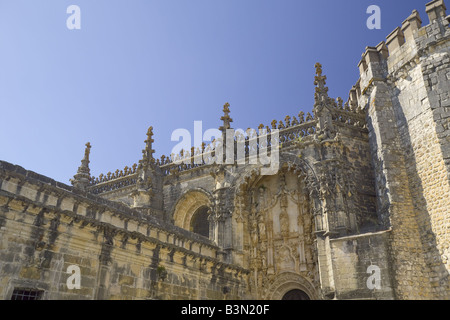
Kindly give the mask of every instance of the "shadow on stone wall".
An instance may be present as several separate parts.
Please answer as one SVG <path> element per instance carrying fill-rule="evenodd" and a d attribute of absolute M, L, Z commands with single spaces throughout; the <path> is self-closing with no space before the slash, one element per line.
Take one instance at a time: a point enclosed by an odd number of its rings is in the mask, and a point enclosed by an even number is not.
<path fill-rule="evenodd" d="M 416 215 L 415 217 L 420 235 L 420 241 L 422 245 L 423 258 L 429 271 L 428 277 L 430 280 L 432 288 L 437 287 L 441 288 L 435 294 L 441 293 L 448 298 L 450 290 L 449 281 L 449 273 L 445 266 L 437 246 L 436 234 L 433 232 L 431 218 L 427 208 L 427 202 L 424 196 L 425 192 L 422 180 L 418 173 L 417 160 L 413 148 L 410 131 L 406 117 L 400 106 L 400 102 L 398 98 L 398 92 L 394 92 L 392 99 L 400 137 L 404 152 L 406 169 L 408 176 L 408 182 Z"/>

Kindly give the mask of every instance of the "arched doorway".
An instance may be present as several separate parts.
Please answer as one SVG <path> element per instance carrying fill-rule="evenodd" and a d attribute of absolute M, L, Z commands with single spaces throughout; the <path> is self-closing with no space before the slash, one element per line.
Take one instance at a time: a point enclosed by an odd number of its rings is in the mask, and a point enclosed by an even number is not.
<path fill-rule="evenodd" d="M 293 289 L 284 294 L 284 295 L 282 298 L 282 300 L 310 300 L 309 296 L 303 291 L 298 289 Z"/>
<path fill-rule="evenodd" d="M 209 237 L 209 223 L 208 218 L 209 212 L 208 214 L 209 208 L 206 206 L 202 206 L 196 210 L 191 219 L 190 226 L 190 231 L 201 235 L 205 237 Z"/>
<path fill-rule="evenodd" d="M 265 295 L 262 298 L 266 300 L 318 300 L 318 291 L 312 283 L 310 279 L 304 277 L 298 274 L 287 272 L 276 276 L 272 283 L 270 283 L 267 290 Z"/>
<path fill-rule="evenodd" d="M 193 231 L 193 225 L 199 224 L 194 221 L 202 221 L 202 219 L 205 215 L 203 208 L 212 208 L 212 203 L 210 194 L 203 190 L 199 189 L 193 189 L 195 190 L 190 190 L 180 197 L 176 203 L 173 210 L 173 221 L 175 225 L 182 228 L 186 230 Z M 193 218 L 195 214 L 199 214 L 197 218 Z M 205 236 L 209 237 L 209 233 Z M 207 222 L 208 226 L 209 224 L 208 220 Z"/>

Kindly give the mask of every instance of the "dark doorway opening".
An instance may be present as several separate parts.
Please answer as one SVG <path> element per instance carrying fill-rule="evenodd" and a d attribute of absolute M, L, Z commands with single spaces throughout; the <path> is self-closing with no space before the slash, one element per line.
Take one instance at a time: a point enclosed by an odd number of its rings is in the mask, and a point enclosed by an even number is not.
<path fill-rule="evenodd" d="M 207 208 L 206 206 L 198 208 L 192 217 L 191 222 L 191 231 L 194 231 L 193 232 L 201 235 L 208 238 L 209 234 L 208 207 Z"/>
<path fill-rule="evenodd" d="M 295 289 L 288 292 L 283 296 L 282 300 L 310 300 L 309 296 L 304 292 L 298 289 Z"/>

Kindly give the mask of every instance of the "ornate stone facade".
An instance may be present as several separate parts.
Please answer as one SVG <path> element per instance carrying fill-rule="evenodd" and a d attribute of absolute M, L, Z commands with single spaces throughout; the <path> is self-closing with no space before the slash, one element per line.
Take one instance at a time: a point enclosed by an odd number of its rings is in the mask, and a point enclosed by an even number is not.
<path fill-rule="evenodd" d="M 316 64 L 315 101 L 312 111 L 272 122 L 270 126 L 259 125 L 260 133 L 250 133 L 244 140 L 245 165 L 239 162 L 223 163 L 212 160 L 225 156 L 226 150 L 204 145 L 168 157 L 154 158 L 152 126 L 148 130 L 142 158 L 137 164 L 96 178 L 90 175 L 89 164 L 91 145 L 87 143 L 85 154 L 71 187 L 5 162 L 0 162 L 0 298 L 9 299 L 17 289 L 36 291 L 45 299 L 284 299 L 449 299 L 450 163 L 450 29 L 444 1 L 435 0 L 425 6 L 431 23 L 424 27 L 416 10 L 382 43 L 375 47 L 367 47 L 359 65 L 361 77 L 351 91 L 347 102 L 329 97 L 322 65 Z M 267 165 L 252 161 L 262 151 L 279 154 L 279 168 L 273 176 L 262 174 Z M 67 287 L 67 268 L 73 265 L 80 267 L 81 283 L 79 290 Z M 220 131 L 232 128 L 230 104 L 225 104 Z M 231 140 L 237 150 L 240 137 Z M 278 139 L 269 134 L 279 129 Z"/>

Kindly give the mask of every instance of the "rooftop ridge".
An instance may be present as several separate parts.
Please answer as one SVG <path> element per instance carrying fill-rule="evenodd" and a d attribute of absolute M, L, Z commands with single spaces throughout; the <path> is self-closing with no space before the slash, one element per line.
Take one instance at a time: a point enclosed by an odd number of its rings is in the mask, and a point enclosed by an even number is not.
<path fill-rule="evenodd" d="M 48 177 L 26 169 L 18 165 L 15 165 L 0 159 L 0 176 L 6 173 L 16 175 L 33 183 L 42 183 L 57 192 L 65 193 L 66 192 L 70 192 L 72 196 L 81 197 L 86 201 L 95 203 L 95 205 L 106 206 L 110 209 L 114 210 L 121 214 L 125 219 L 138 219 L 139 221 L 147 223 L 156 228 L 162 228 L 168 232 L 176 232 L 195 241 L 199 241 L 209 246 L 216 247 L 211 241 L 198 236 L 186 230 L 167 222 L 161 220 L 149 215 L 143 215 L 126 205 L 119 202 L 109 200 L 98 196 L 88 191 L 84 191 L 57 181 Z"/>

